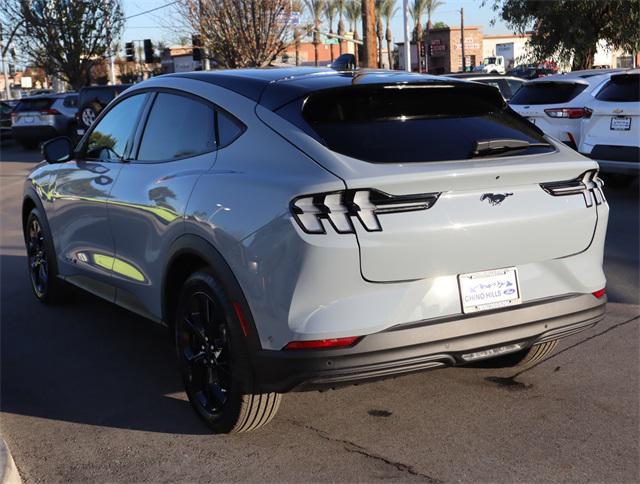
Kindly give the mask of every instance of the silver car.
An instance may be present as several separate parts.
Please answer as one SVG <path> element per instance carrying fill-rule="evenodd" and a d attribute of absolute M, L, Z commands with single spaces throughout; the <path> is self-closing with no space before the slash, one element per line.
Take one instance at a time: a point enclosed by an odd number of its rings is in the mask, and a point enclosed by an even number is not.
<path fill-rule="evenodd" d="M 63 135 L 74 136 L 75 132 L 75 116 L 77 109 L 78 95 L 74 93 L 64 93 L 62 94 L 45 94 L 33 96 L 20 100 L 12 113 L 11 133 L 13 138 L 25 148 L 33 148 L 43 141 Z"/>
<path fill-rule="evenodd" d="M 602 259 L 608 212 L 595 163 L 552 139 L 509 109 L 497 90 L 489 86 L 438 77 L 387 71 L 336 72 L 329 69 L 302 68 L 181 73 L 153 78 L 128 89 L 103 111 L 73 151 L 68 138 L 52 140 L 42 148 L 46 160 L 31 172 L 26 181 L 22 214 L 32 285 L 37 298 L 49 304 L 60 301 L 67 282 L 170 327 L 187 394 L 195 410 L 215 432 L 251 431 L 274 417 L 284 392 L 330 388 L 430 369 L 459 365 L 512 366 L 538 362 L 554 349 L 558 339 L 595 325 L 604 315 L 606 298 Z"/>

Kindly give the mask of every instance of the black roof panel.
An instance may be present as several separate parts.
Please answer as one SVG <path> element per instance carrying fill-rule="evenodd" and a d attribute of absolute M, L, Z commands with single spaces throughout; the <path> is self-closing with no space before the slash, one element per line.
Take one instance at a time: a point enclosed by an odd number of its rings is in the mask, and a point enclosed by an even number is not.
<path fill-rule="evenodd" d="M 327 89 L 354 86 L 380 84 L 415 84 L 464 82 L 448 78 L 401 71 L 371 70 L 338 71 L 328 68 L 313 68 L 298 67 L 290 68 L 242 69 L 233 70 L 203 71 L 175 74 L 169 76 L 189 78 L 211 83 L 236 92 L 263 105 L 268 109 L 275 110 L 293 100 L 315 91 Z"/>

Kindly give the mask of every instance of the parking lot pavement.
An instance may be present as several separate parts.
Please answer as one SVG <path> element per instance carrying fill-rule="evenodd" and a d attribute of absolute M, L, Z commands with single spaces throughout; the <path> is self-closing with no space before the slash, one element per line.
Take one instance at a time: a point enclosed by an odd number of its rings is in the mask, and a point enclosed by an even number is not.
<path fill-rule="evenodd" d="M 389 480 L 514 482 L 549 481 L 637 482 L 640 477 L 638 431 L 640 423 L 638 265 L 638 193 L 607 191 L 612 208 L 606 263 L 612 300 L 606 319 L 595 328 L 562 341 L 560 351 L 550 359 L 524 372 L 456 368 L 417 374 L 337 391 L 285 395 L 280 412 L 270 425 L 254 433 L 235 436 L 211 436 L 188 406 L 173 361 L 172 351 L 163 328 L 88 295 L 78 295 L 75 304 L 50 308 L 36 303 L 30 292 L 20 234 L 18 209 L 22 179 L 30 163 L 9 161 L 12 151 L 3 148 L 0 166 L 1 377 L 0 427 L 24 481 L 246 481 L 356 481 Z"/>

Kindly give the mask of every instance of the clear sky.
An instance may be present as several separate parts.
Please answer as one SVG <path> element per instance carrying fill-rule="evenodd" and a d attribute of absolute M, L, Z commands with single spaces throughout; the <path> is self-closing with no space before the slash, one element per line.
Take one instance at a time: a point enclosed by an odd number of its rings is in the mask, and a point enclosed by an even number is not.
<path fill-rule="evenodd" d="M 122 43 L 132 40 L 151 38 L 154 42 L 163 41 L 167 44 L 177 43 L 180 36 L 190 38 L 189 31 L 185 24 L 176 14 L 176 10 L 172 6 L 164 9 L 127 20 L 122 39 Z M 459 10 L 463 6 L 465 17 L 465 25 L 481 25 L 485 33 L 497 34 L 510 32 L 507 26 L 498 20 L 490 5 L 482 6 L 482 0 L 444 0 L 444 4 L 435 11 L 433 22 L 442 21 L 451 26 L 458 26 L 460 22 Z M 128 16 L 166 4 L 170 0 L 122 0 L 125 16 Z M 392 28 L 395 40 L 402 41 L 403 31 L 402 18 L 401 14 L 402 0 L 396 0 L 398 11 L 393 21 Z M 496 19 L 495 25 L 491 27 L 491 20 Z M 413 28 L 411 22 L 409 28 Z"/>

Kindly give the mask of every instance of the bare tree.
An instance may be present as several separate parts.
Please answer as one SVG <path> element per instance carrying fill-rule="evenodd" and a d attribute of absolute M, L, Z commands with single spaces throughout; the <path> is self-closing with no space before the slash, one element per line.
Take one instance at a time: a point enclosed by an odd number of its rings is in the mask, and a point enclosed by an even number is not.
<path fill-rule="evenodd" d="M 273 58 L 285 51 L 290 41 L 289 32 L 290 0 L 179 0 L 178 11 L 187 21 L 192 29 L 200 34 L 202 43 L 209 54 L 220 66 L 229 68 L 248 67 L 260 67 L 268 65 Z"/>
<path fill-rule="evenodd" d="M 2 24 L 13 25 L 14 41 L 23 56 L 36 65 L 44 67 L 47 73 L 71 85 L 76 90 L 89 82 L 92 67 L 102 62 L 104 55 L 108 53 L 110 44 L 119 37 L 124 25 L 123 11 L 119 0 L 87 0 L 79 1 L 57 0 L 3 0 Z"/>

